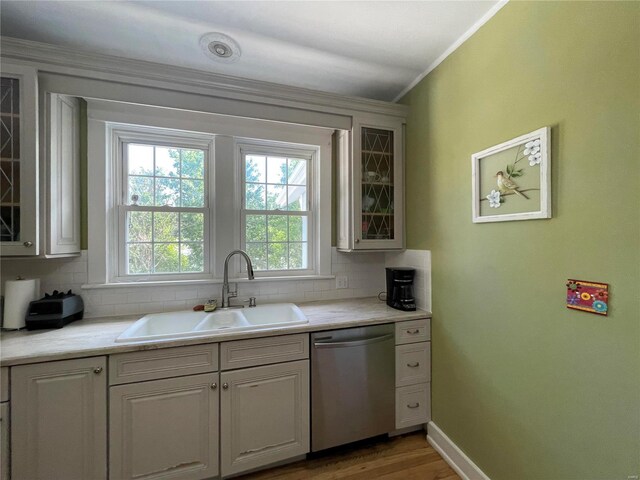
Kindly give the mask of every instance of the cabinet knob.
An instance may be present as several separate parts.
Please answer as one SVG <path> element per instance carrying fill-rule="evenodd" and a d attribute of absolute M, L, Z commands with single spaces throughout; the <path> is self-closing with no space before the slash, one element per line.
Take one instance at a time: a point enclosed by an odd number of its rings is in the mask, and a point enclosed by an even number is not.
<path fill-rule="evenodd" d="M 211 384 L 210 387 L 213 390 L 217 389 L 217 382 L 216 384 L 215 382 Z"/>
<path fill-rule="evenodd" d="M 225 390 L 227 390 L 229 387 L 228 383 L 224 382 L 226 383 L 223 383 L 222 388 Z"/>
<path fill-rule="evenodd" d="M 97 367 L 92 371 L 96 374 L 100 374 L 103 370 L 103 367 Z"/>
<path fill-rule="evenodd" d="M 30 241 L 26 241 L 23 243 L 24 247 L 29 248 L 33 246 L 33 242 Z"/>
<path fill-rule="evenodd" d="M 420 404 L 417 401 L 416 403 L 406 405 L 408 406 L 406 407 L 413 409 L 418 408 Z"/>
<path fill-rule="evenodd" d="M 359 243 L 360 241 L 360 239 L 356 238 L 355 241 L 355 243 Z"/>

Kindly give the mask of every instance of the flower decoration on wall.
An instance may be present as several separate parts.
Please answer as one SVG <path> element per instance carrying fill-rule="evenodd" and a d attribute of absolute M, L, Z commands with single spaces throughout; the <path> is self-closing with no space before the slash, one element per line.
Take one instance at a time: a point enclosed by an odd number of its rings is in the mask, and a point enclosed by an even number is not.
<path fill-rule="evenodd" d="M 539 165 L 541 161 L 542 157 L 540 146 L 540 139 L 536 139 L 525 144 L 525 148 L 523 154 L 528 157 L 530 167 L 531 166 Z"/>
<path fill-rule="evenodd" d="M 567 282 L 566 304 L 567 308 L 603 315 L 607 315 L 609 308 L 609 299 L 608 284 L 582 281 L 569 279 Z"/>
<path fill-rule="evenodd" d="M 489 204 L 491 208 L 499 208 L 502 200 L 501 199 L 500 191 L 492 190 L 490 194 L 485 197 L 489 200 Z"/>

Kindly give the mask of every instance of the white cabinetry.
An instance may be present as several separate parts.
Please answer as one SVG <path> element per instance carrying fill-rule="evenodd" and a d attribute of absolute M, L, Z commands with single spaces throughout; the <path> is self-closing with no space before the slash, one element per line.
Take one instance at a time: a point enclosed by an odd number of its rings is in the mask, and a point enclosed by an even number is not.
<path fill-rule="evenodd" d="M 218 476 L 219 433 L 218 344 L 206 344 L 112 355 L 109 359 L 109 377 L 111 386 L 109 390 L 110 409 L 109 434 L 109 477 L 113 480 L 142 479 L 174 479 L 196 480 Z"/>
<path fill-rule="evenodd" d="M 10 466 L 10 441 L 9 443 L 10 433 L 9 401 L 9 370 L 6 366 L 0 369 L 0 480 L 9 480 L 10 476 L 9 472 Z"/>
<path fill-rule="evenodd" d="M 0 243 L 3 256 L 13 256 L 36 255 L 40 253 L 39 225 L 38 152 L 37 85 L 37 69 L 30 67 L 2 62 L 0 70 Z"/>
<path fill-rule="evenodd" d="M 47 94 L 48 121 L 47 130 L 46 194 L 45 213 L 46 222 L 44 230 L 46 237 L 46 254 L 52 256 L 70 254 L 78 254 L 80 250 L 80 151 L 79 132 L 80 104 L 78 98 L 56 94 Z"/>
<path fill-rule="evenodd" d="M 202 479 L 218 475 L 218 373 L 207 373 L 110 387 L 110 446 L 109 477 L 114 480 L 135 479 Z"/>
<path fill-rule="evenodd" d="M 235 364 L 245 366 L 264 365 L 221 372 L 221 465 L 223 477 L 251 470 L 308 453 L 310 449 L 308 334 L 301 334 L 222 343 L 221 349 L 222 369 Z"/>
<path fill-rule="evenodd" d="M 11 367 L 11 479 L 16 480 L 52 480 L 85 479 L 100 480 L 107 478 L 107 412 L 106 395 L 107 391 L 106 360 L 105 356 Z"/>
<path fill-rule="evenodd" d="M 431 351 L 430 332 L 430 319 L 425 319 L 400 322 L 396 324 L 396 428 L 401 429 L 415 426 L 426 423 L 430 420 L 430 388 L 431 370 L 430 355 Z"/>
<path fill-rule="evenodd" d="M 39 122 L 37 69 L 31 67 L 1 62 L 0 116 L 0 243 L 2 256 L 62 256 L 80 253 L 80 177 L 79 100 L 73 97 L 47 93 L 41 106 L 46 112 Z M 42 139 L 38 136 L 40 126 L 45 133 Z"/>
<path fill-rule="evenodd" d="M 403 125 L 401 120 L 395 118 L 370 116 L 372 117 L 355 117 L 352 132 L 339 131 L 337 135 L 337 145 L 338 163 L 337 170 L 338 206 L 338 229 L 337 248 L 343 251 L 404 249 L 404 192 Z"/>

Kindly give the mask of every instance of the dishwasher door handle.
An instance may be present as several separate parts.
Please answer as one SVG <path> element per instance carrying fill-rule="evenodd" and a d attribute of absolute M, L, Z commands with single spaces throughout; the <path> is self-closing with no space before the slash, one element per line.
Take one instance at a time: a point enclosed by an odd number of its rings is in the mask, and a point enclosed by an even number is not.
<path fill-rule="evenodd" d="M 327 342 L 314 342 L 314 348 L 332 348 L 351 347 L 362 346 L 388 340 L 393 338 L 395 334 L 388 334 L 380 336 L 359 340 L 349 341 Z"/>

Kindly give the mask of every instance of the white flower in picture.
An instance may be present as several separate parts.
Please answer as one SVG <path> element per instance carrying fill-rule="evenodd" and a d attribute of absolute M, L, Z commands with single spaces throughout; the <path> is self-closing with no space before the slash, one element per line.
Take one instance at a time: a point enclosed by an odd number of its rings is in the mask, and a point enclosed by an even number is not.
<path fill-rule="evenodd" d="M 540 143 L 541 145 L 540 139 L 536 139 L 528 142 L 525 145 L 524 155 L 531 155 L 540 152 Z"/>
<path fill-rule="evenodd" d="M 541 162 L 541 151 L 536 153 L 528 156 L 529 164 L 531 166 L 539 165 Z"/>
<path fill-rule="evenodd" d="M 492 190 L 490 194 L 486 196 L 487 199 L 491 208 L 499 208 L 501 204 L 500 199 L 500 192 L 496 190 Z"/>

